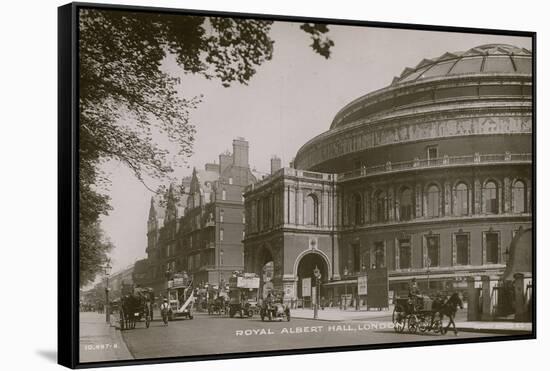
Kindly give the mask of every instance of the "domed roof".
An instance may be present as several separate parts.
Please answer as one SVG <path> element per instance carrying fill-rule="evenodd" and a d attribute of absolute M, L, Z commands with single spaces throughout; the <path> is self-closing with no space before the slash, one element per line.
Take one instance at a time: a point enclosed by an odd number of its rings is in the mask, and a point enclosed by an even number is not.
<path fill-rule="evenodd" d="M 447 52 L 437 58 L 431 59 L 423 59 L 416 67 L 412 68 L 408 67 L 404 69 L 400 76 L 393 79 L 392 85 L 408 82 L 416 81 L 427 78 L 476 73 L 507 73 L 532 74 L 532 52 L 527 49 L 505 44 L 487 44 L 472 48 L 464 52 Z"/>

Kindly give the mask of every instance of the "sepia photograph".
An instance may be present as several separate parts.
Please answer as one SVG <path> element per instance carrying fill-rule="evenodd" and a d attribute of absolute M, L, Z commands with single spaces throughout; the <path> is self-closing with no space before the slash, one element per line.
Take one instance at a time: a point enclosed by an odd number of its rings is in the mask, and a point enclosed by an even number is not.
<path fill-rule="evenodd" d="M 534 171 L 534 33 L 385 24 L 140 8 L 66 5 L 76 12 L 76 93 L 77 225 L 78 353 L 78 364 L 175 358 L 179 361 L 256 355 L 283 354 L 534 338 L 535 292 L 533 222 L 535 192 Z"/>

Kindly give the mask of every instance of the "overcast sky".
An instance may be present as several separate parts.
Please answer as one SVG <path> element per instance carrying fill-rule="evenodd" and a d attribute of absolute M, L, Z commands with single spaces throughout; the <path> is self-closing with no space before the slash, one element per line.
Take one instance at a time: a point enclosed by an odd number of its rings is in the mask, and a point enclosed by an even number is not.
<path fill-rule="evenodd" d="M 219 82 L 185 75 L 170 57 L 165 66 L 171 73 L 182 77 L 181 89 L 187 97 L 205 94 L 202 103 L 191 115 L 191 120 L 196 126 L 197 132 L 193 155 L 186 164 L 182 164 L 177 168 L 175 176 L 190 175 L 193 167 L 202 168 L 206 162 L 216 162 L 220 151 L 231 150 L 232 139 L 238 136 L 246 137 L 250 144 L 250 162 L 252 167 L 266 174 L 269 170 L 269 160 L 272 155 L 281 156 L 285 167 L 305 142 L 328 129 L 336 112 L 352 100 L 371 91 L 385 87 L 407 66 L 414 67 L 424 58 L 435 58 L 448 51 L 463 51 L 479 45 L 491 43 L 504 43 L 532 49 L 530 39 L 526 38 L 424 31 L 397 30 L 343 26 L 330 26 L 330 37 L 335 42 L 330 60 L 325 59 L 312 51 L 309 37 L 299 29 L 299 24 L 276 22 L 270 34 L 275 42 L 273 59 L 259 67 L 249 84 L 223 88 Z M 116 247 L 111 254 L 114 272 L 146 256 L 146 224 L 151 194 L 122 164 L 111 162 L 104 166 L 112 182 L 109 192 L 113 209 L 102 221 L 103 229 Z M 149 179 L 150 184 L 154 187 L 158 184 Z"/>

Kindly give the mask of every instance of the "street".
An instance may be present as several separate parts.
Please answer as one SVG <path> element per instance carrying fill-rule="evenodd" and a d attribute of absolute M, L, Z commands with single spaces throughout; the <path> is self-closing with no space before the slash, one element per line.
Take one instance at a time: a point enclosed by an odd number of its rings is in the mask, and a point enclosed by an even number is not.
<path fill-rule="evenodd" d="M 258 316 L 243 319 L 200 313 L 195 313 L 193 320 L 179 320 L 171 322 L 166 326 L 157 318 L 147 330 L 144 323 L 138 323 L 135 329 L 122 331 L 122 336 L 129 350 L 136 359 L 148 358 L 227 353 L 323 347 L 416 341 L 449 339 L 456 339 L 453 333 L 443 336 L 431 333 L 421 334 L 395 333 L 391 325 L 391 317 L 367 321 L 360 320 L 350 321 L 322 321 L 307 319 L 294 318 L 289 322 L 262 322 Z M 488 336 L 496 336 L 483 333 L 463 332 L 458 335 L 460 339 Z"/>

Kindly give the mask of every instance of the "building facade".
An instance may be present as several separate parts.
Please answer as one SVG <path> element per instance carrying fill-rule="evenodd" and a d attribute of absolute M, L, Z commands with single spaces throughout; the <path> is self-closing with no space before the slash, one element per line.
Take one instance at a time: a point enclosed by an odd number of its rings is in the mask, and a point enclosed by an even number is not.
<path fill-rule="evenodd" d="M 407 289 L 408 283 L 414 276 L 424 289 L 441 290 L 466 286 L 466 280 L 489 280 L 495 285 L 504 271 L 511 241 L 520 229 L 530 228 L 532 223 L 532 67 L 531 51 L 512 46 L 492 44 L 479 46 L 461 53 L 447 53 L 435 59 L 424 59 L 415 68 L 407 68 L 387 87 L 355 99 L 338 112 L 328 130 L 304 144 L 297 154 L 292 168 L 276 171 L 269 177 L 247 188 L 245 205 L 248 221 L 245 242 L 245 269 L 256 271 L 271 258 L 274 266 L 274 284 L 285 290 L 287 297 L 300 299 L 303 279 L 311 278 L 314 265 L 321 269 L 323 277 L 322 295 L 336 299 L 345 290 L 356 291 L 356 279 L 368 267 L 388 267 L 391 289 L 396 294 Z M 266 208 L 274 215 L 264 215 Z"/>
<path fill-rule="evenodd" d="M 243 193 L 246 186 L 255 182 L 256 178 L 250 167 L 248 157 L 249 149 L 248 142 L 242 138 L 238 138 L 233 141 L 233 153 L 226 152 L 219 155 L 219 163 L 206 164 L 204 170 L 193 169 L 192 175 L 183 179 L 180 185 L 170 184 L 165 198 L 152 197 L 147 225 L 147 260 L 139 264 L 147 266 L 148 273 L 142 285 L 152 287 L 158 294 L 166 289 L 167 274 L 184 271 L 193 276 L 195 286 L 207 284 L 217 285 L 222 281 L 228 282 L 231 272 L 243 269 L 244 205 Z"/>

